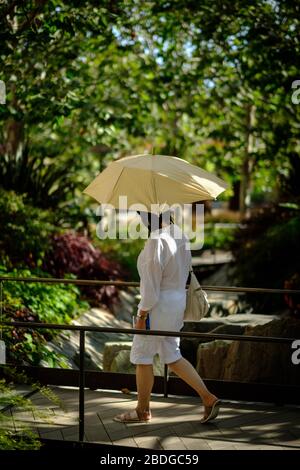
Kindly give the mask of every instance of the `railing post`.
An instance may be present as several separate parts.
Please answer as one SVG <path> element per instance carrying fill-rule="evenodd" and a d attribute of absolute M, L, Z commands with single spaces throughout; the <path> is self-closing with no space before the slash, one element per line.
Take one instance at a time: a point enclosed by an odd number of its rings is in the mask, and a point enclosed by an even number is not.
<path fill-rule="evenodd" d="M 85 342 L 85 330 L 81 329 L 80 332 L 80 358 L 79 371 L 80 375 L 79 386 L 79 441 L 82 442 L 84 441 L 84 397 L 85 375 L 84 364 Z"/>
<path fill-rule="evenodd" d="M 167 398 L 168 396 L 168 366 L 166 363 L 164 366 L 164 398 Z"/>

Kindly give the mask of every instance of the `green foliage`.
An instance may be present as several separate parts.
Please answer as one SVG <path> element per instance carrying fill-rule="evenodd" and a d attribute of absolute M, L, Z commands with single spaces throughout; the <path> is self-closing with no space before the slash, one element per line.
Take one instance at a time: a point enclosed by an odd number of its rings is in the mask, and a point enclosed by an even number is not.
<path fill-rule="evenodd" d="M 16 431 L 14 429 L 13 419 L 10 415 L 6 415 L 3 411 L 0 411 L 0 450 L 34 450 L 40 448 L 41 444 L 36 434 L 27 426 L 22 425 L 22 430 Z M 42 414 L 35 407 L 30 399 L 17 394 L 13 385 L 8 383 L 5 379 L 0 379 L 0 407 L 10 408 L 12 407 L 16 408 L 20 411 L 27 412 L 35 412 L 38 416 Z"/>
<path fill-rule="evenodd" d="M 32 267 L 40 265 L 46 251 L 50 234 L 58 230 L 53 224 L 53 218 L 50 212 L 39 209 L 25 202 L 25 197 L 14 193 L 13 191 L 6 191 L 0 188 L 0 227 L 2 228 L 0 234 L 0 259 L 4 260 L 9 266 L 17 264 Z"/>
<path fill-rule="evenodd" d="M 55 235 L 51 240 L 51 248 L 47 253 L 42 267 L 49 272 L 55 277 L 61 278 L 70 273 L 82 279 L 109 280 L 119 280 L 126 279 L 128 273 L 122 267 L 119 263 L 103 255 L 100 250 L 93 246 L 89 238 L 78 233 L 69 231 L 59 235 Z M 80 289 L 83 295 L 93 306 L 97 306 L 101 305 L 105 308 L 111 308 L 118 299 L 118 287 L 111 285 L 96 286 L 88 285 L 86 286 L 81 286 Z"/>
<path fill-rule="evenodd" d="M 245 222 L 245 227 L 236 232 L 236 236 L 232 245 L 234 255 L 236 260 L 234 277 L 238 279 L 240 285 L 271 288 L 285 288 L 285 283 L 294 273 L 299 273 L 300 259 L 299 245 L 300 233 L 300 218 L 297 210 L 290 209 L 277 206 L 270 206 Z M 247 298 L 252 305 L 263 314 L 278 309 L 286 307 L 284 303 L 284 296 L 279 296 L 263 294 L 249 294 Z"/>
<path fill-rule="evenodd" d="M 289 308 L 291 314 L 297 318 L 300 318 L 300 295 L 290 294 L 286 294 L 285 296 L 285 300 L 286 304 Z M 287 289 L 296 290 L 300 290 L 300 269 L 299 272 L 294 273 L 292 276 L 285 281 L 284 287 Z"/>
<path fill-rule="evenodd" d="M 22 429 L 18 431 L 14 431 L 15 423 L 10 415 L 5 414 L 5 409 L 14 407 L 23 412 L 34 412 L 36 418 L 45 418 L 45 416 L 38 410 L 30 399 L 17 394 L 14 383 L 30 384 L 33 391 L 37 391 L 51 402 L 64 410 L 64 404 L 54 392 L 48 386 L 43 386 L 36 382 L 32 382 L 24 373 L 18 372 L 11 367 L 3 366 L 2 368 L 5 378 L 0 379 L 0 450 L 36 450 L 40 448 L 41 444 L 36 434 L 27 426 L 22 425 Z"/>
<path fill-rule="evenodd" d="M 80 293 L 77 287 L 73 285 L 17 282 L 3 281 L 3 308 L 4 318 L 8 321 L 14 320 L 17 321 L 55 323 L 61 324 L 68 323 L 81 312 L 88 307 L 88 303 L 80 300 Z M 8 359 L 15 363 L 27 363 L 33 365 L 39 365 L 41 359 L 51 367 L 67 367 L 67 362 L 63 356 L 50 350 L 47 346 L 47 342 L 52 338 L 54 334 L 53 330 L 46 329 L 34 330 L 30 329 L 15 328 L 13 329 L 4 329 L 4 338 L 7 344 L 8 354 Z M 2 266 L 0 274 L 13 277 L 19 276 L 24 277 L 49 277 L 48 274 L 40 271 L 32 272 L 28 270 L 15 269 L 9 272 Z"/>
<path fill-rule="evenodd" d="M 137 153 L 154 147 L 161 153 L 178 155 L 218 173 L 233 184 L 243 180 L 247 166 L 256 200 L 266 193 L 276 195 L 278 188 L 293 197 L 298 193 L 299 155 L 298 133 L 299 107 L 291 103 L 292 85 L 299 68 L 299 13 L 295 2 L 271 2 L 256 0 L 223 0 L 222 6 L 209 0 L 198 2 L 192 0 L 180 1 L 139 2 L 128 0 L 95 2 L 54 0 L 50 2 L 40 2 L 37 9 L 29 0 L 21 4 L 4 1 L 1 5 L 2 76 L 7 88 L 7 105 L 0 107 L 1 154 L 8 155 L 13 159 L 24 142 L 30 142 L 34 155 L 48 157 L 70 166 L 77 175 L 79 192 L 96 172 L 103 169 L 110 160 L 129 152 Z M 254 142 L 245 166 L 247 136 L 251 132 Z M 250 106 L 255 107 L 255 122 L 250 127 L 247 119 Z M 227 191 L 223 197 L 228 198 L 233 192 Z"/>
<path fill-rule="evenodd" d="M 69 200 L 68 188 L 56 188 L 60 196 L 50 203 L 57 204 L 59 198 L 68 199 L 60 214 L 69 223 L 78 224 L 81 209 L 77 210 L 76 205 L 86 184 L 113 159 L 129 153 L 144 153 L 154 145 L 157 153 L 177 155 L 220 175 L 231 183 L 233 190 L 226 191 L 224 198 L 238 195 L 240 182 L 245 182 L 254 203 L 278 200 L 293 204 L 299 195 L 300 160 L 299 133 L 300 106 L 292 102 L 293 84 L 300 68 L 299 7 L 295 1 L 227 0 L 221 2 L 186 0 L 143 2 L 128 0 L 98 2 L 54 0 L 50 2 L 39 2 L 38 8 L 31 2 L 2 2 L 0 9 L 0 31 L 2 68 L 1 73 L 7 89 L 7 104 L 0 107 L 0 155 L 11 160 L 5 164 L 13 165 L 26 142 L 30 143 L 33 157 L 46 164 L 45 155 L 61 169 L 69 165 L 77 176 L 77 189 L 74 200 Z M 273 233 L 269 223 L 245 239 L 238 236 L 237 258 L 241 282 L 281 284 L 283 273 L 274 279 L 277 269 L 268 274 L 266 267 L 272 268 L 279 247 L 287 248 L 293 231 L 289 234 L 277 220 Z M 9 230 L 0 234 L 0 250 L 3 257 L 12 255 L 12 261 L 36 266 L 43 256 L 47 234 L 37 242 L 36 232 L 43 232 L 42 214 L 31 211 L 27 214 L 30 221 L 16 222 L 2 217 L 3 205 L 0 209 L 0 221 Z M 120 261 L 128 264 L 134 277 L 136 244 L 106 241 L 102 245 L 116 247 Z M 227 247 L 232 234 L 219 230 L 214 237 L 208 232 L 206 239 L 207 246 Z M 33 172 L 47 181 L 47 168 L 33 168 Z M 287 251 L 283 263 L 294 257 Z M 248 122 L 251 109 L 254 114 L 253 122 Z M 31 180 L 36 182 L 36 175 L 30 175 Z M 82 225 L 87 228 L 87 216 Z M 43 204 L 41 192 L 38 200 Z"/>
<path fill-rule="evenodd" d="M 80 293 L 78 288 L 71 284 L 55 284 L 20 282 L 12 282 L 6 281 L 4 284 L 4 293 L 10 301 L 9 304 L 19 308 L 23 306 L 27 307 L 38 315 L 41 321 L 52 323 L 68 323 L 80 309 L 87 307 L 87 303 L 78 300 Z M 0 273 L 14 277 L 35 277 L 38 273 L 40 277 L 50 277 L 48 274 L 41 271 L 35 272 L 23 269 L 15 269 L 9 272 L 0 268 Z"/>
<path fill-rule="evenodd" d="M 139 277 L 136 264 L 137 258 L 145 243 L 145 239 L 109 239 L 101 240 L 94 236 L 94 244 L 100 248 L 101 252 L 111 259 L 116 261 L 122 265 L 128 274 L 128 279 L 134 281 L 139 281 Z"/>
<path fill-rule="evenodd" d="M 68 199 L 68 196 L 72 196 L 75 187 L 74 174 L 70 167 L 69 163 L 51 159 L 47 156 L 34 155 L 30 154 L 28 144 L 17 153 L 12 155 L 7 153 L 3 155 L 0 160 L 0 180 L 4 189 L 8 190 L 12 190 L 19 194 L 25 194 L 28 200 L 32 205 L 42 208 L 57 208 L 60 204 Z"/>
<path fill-rule="evenodd" d="M 234 240 L 234 236 L 235 228 L 227 227 L 220 227 L 216 224 L 208 224 L 205 226 L 204 243 L 203 249 L 214 249 L 229 250 L 231 246 L 232 241 Z"/>

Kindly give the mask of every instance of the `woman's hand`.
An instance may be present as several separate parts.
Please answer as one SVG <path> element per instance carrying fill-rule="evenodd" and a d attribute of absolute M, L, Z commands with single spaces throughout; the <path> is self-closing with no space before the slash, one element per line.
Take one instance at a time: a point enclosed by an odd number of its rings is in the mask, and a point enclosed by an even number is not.
<path fill-rule="evenodd" d="M 145 330 L 146 328 L 146 319 L 148 315 L 148 311 L 143 310 L 139 310 L 138 313 L 137 318 L 136 316 L 135 327 L 137 329 L 141 329 Z"/>
<path fill-rule="evenodd" d="M 136 317 L 135 328 L 138 329 L 145 330 L 146 328 L 146 319 L 141 319 L 143 318 Z"/>

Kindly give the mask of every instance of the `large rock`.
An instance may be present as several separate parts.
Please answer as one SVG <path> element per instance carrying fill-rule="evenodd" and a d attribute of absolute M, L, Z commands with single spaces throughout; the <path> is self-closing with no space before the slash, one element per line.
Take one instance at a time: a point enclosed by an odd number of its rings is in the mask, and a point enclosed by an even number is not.
<path fill-rule="evenodd" d="M 215 340 L 208 343 L 199 344 L 197 354 L 197 362 L 196 369 L 200 375 L 205 378 L 212 379 L 218 379 L 223 376 L 224 372 L 224 367 L 229 348 L 232 342 L 230 341 L 219 340 Z"/>
<path fill-rule="evenodd" d="M 130 361 L 130 350 L 120 350 L 116 355 L 113 360 L 111 364 L 110 372 L 129 373 L 135 373 L 135 366 Z M 154 375 L 160 376 L 164 376 L 164 368 L 159 359 L 157 354 L 154 358 L 153 369 Z"/>
<path fill-rule="evenodd" d="M 86 332 L 85 338 L 86 364 L 87 368 L 102 370 L 103 356 L 103 351 L 106 343 L 112 340 L 116 342 L 128 342 L 132 341 L 132 334 L 101 332 L 93 332 Z M 93 308 L 83 313 L 80 317 L 73 320 L 72 323 L 73 325 L 121 328 L 132 329 L 132 324 L 122 319 L 118 319 L 111 313 L 106 310 L 99 308 Z M 54 338 L 53 341 L 48 343 L 47 347 L 51 350 L 63 355 L 69 367 L 73 369 L 78 369 L 78 331 L 73 330 L 61 333 Z M 47 366 L 47 362 L 43 365 Z"/>
<path fill-rule="evenodd" d="M 132 344 L 132 342 L 128 342 L 121 341 L 117 342 L 106 342 L 104 346 L 103 357 L 103 371 L 111 371 L 111 367 L 114 360 L 117 355 L 120 351 L 130 351 Z"/>
<path fill-rule="evenodd" d="M 125 290 L 119 289 L 119 301 L 112 305 L 111 310 L 116 319 L 120 321 L 124 321 L 132 325 L 132 319 L 133 313 L 137 311 L 137 306 L 139 302 L 139 288 L 135 287 L 129 287 Z"/>
<path fill-rule="evenodd" d="M 243 335 L 245 331 L 246 326 L 244 325 L 232 323 L 228 323 L 226 324 L 220 325 L 209 332 L 212 333 L 219 334 L 236 335 Z"/>
<path fill-rule="evenodd" d="M 112 361 L 110 367 L 110 372 L 129 373 L 134 374 L 135 372 L 135 365 L 133 365 L 130 361 L 130 350 L 128 350 L 122 349 L 117 352 Z"/>
<path fill-rule="evenodd" d="M 105 344 L 103 356 L 103 369 L 104 371 L 124 373 L 135 373 L 135 366 L 130 361 L 130 353 L 132 342 L 109 342 Z M 155 375 L 164 376 L 164 368 L 159 359 L 158 354 L 154 358 L 153 370 Z"/>
<path fill-rule="evenodd" d="M 277 315 L 266 315 L 247 313 L 242 314 L 237 314 L 231 315 L 224 317 L 207 317 L 203 318 L 198 322 L 187 322 L 184 324 L 183 331 L 193 331 L 201 333 L 209 332 L 220 326 L 225 325 L 238 325 L 243 327 L 250 326 L 263 325 L 270 322 L 275 319 L 281 318 Z"/>
<path fill-rule="evenodd" d="M 193 332 L 205 333 L 209 332 L 213 329 L 224 324 L 224 320 L 223 322 L 221 317 L 220 319 L 217 318 L 204 318 L 199 322 L 185 322 L 182 331 Z"/>
<path fill-rule="evenodd" d="M 194 367 L 196 366 L 197 360 L 197 353 L 198 347 L 199 345 L 202 341 L 196 338 L 181 338 L 180 344 L 180 348 L 182 356 L 190 362 L 191 362 Z M 203 340 L 206 341 L 208 340 Z"/>
<path fill-rule="evenodd" d="M 214 341 L 213 339 L 209 340 L 204 338 L 203 339 L 191 338 L 182 338 L 180 344 L 182 356 L 189 360 L 195 367 L 198 361 L 197 354 L 198 356 L 198 349 L 199 345 L 204 343 L 206 344 Z M 221 324 L 207 333 L 225 334 L 240 335 L 244 333 L 245 328 L 246 327 L 238 324 Z"/>
<path fill-rule="evenodd" d="M 94 361 L 90 353 L 86 351 L 85 350 L 84 357 L 84 366 L 86 370 L 101 370 L 101 366 Z M 74 355 L 73 359 L 75 363 L 79 368 L 80 365 L 80 353 L 78 352 L 77 351 Z"/>
<path fill-rule="evenodd" d="M 181 352 L 184 358 L 185 358 L 195 366 L 197 362 L 197 352 L 199 344 L 209 341 L 205 338 L 201 339 L 197 338 L 186 338 L 182 337 L 180 341 L 180 346 Z M 188 332 L 207 333 L 214 329 L 218 327 L 223 326 L 223 322 L 209 318 L 204 318 L 199 322 L 188 322 L 184 324 L 182 331 Z"/>
<path fill-rule="evenodd" d="M 201 376 L 205 378 L 218 379 L 232 381 L 237 381 L 284 384 L 289 385 L 299 385 L 300 381 L 300 367 L 292 364 L 291 357 L 293 351 L 290 344 L 240 341 L 226 341 L 217 340 L 199 344 L 197 354 L 197 370 Z M 296 338 L 300 338 L 300 321 L 288 317 L 278 320 L 274 320 L 264 325 L 250 326 L 246 326 L 244 334 L 250 336 L 264 336 Z M 221 332 L 220 327 L 217 332 Z"/>
<path fill-rule="evenodd" d="M 293 351 L 290 344 L 270 343 L 264 343 L 239 341 L 231 344 L 226 357 L 224 367 L 224 373 L 222 377 L 225 380 L 232 380 L 267 383 L 274 383 L 290 385 L 299 385 L 300 381 L 300 367 L 292 364 L 291 357 Z M 268 336 L 279 337 L 300 338 L 300 321 L 287 317 L 279 320 L 275 320 L 265 325 L 261 325 L 254 327 L 248 326 L 245 331 L 245 335 L 254 336 Z"/>

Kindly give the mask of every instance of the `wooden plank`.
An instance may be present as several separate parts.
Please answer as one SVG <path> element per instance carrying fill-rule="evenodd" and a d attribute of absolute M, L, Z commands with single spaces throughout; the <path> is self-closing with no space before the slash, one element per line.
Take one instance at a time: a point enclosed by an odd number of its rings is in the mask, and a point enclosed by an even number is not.
<path fill-rule="evenodd" d="M 63 436 L 60 430 L 56 429 L 46 429 L 42 430 L 39 430 L 40 437 L 50 439 L 63 440 Z"/>
<path fill-rule="evenodd" d="M 123 438 L 115 440 L 112 442 L 114 446 L 115 445 L 125 446 L 132 447 L 138 447 L 137 443 L 136 442 L 133 438 L 129 437 L 125 437 L 127 438 Z"/>

